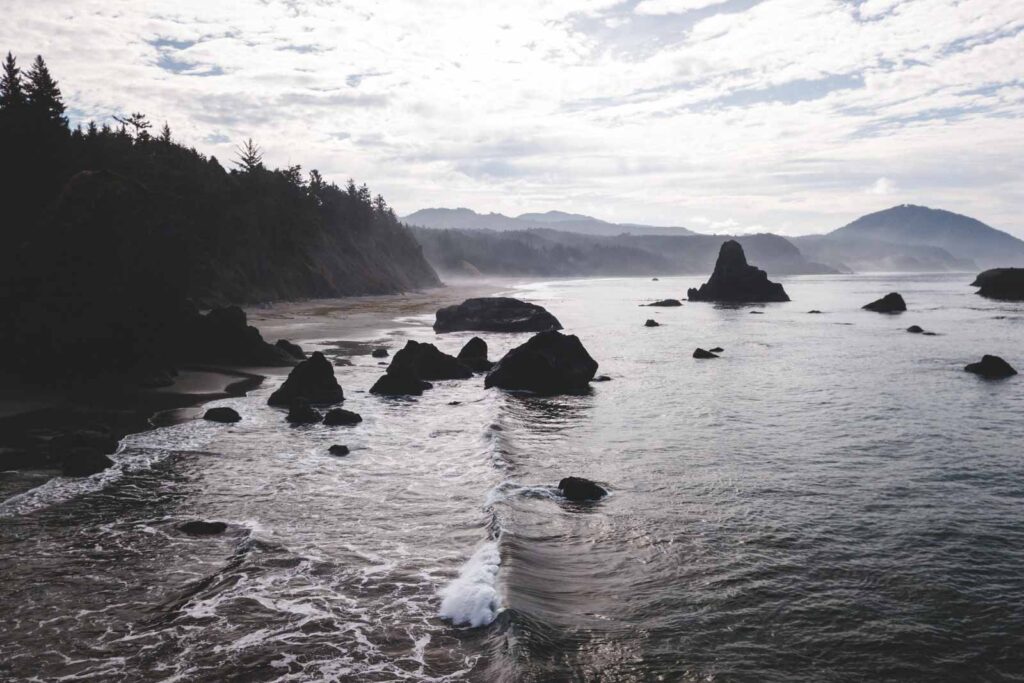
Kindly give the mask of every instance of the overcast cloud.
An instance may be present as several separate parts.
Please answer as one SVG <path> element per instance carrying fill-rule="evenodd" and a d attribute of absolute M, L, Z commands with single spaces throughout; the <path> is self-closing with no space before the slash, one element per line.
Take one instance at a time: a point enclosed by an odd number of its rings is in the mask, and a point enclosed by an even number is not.
<path fill-rule="evenodd" d="M 301 164 L 341 183 L 350 176 L 383 193 L 400 214 L 435 205 L 508 213 L 562 209 L 617 221 L 683 225 L 699 230 L 822 232 L 871 211 L 906 202 L 955 210 L 1024 237 L 1024 3 L 1019 0 L 584 0 L 487 3 L 475 1 L 189 0 L 142 2 L 135 0 L 5 0 L 0 49 L 13 51 L 24 65 L 41 52 L 60 81 L 74 120 L 105 119 L 115 113 L 145 111 L 158 125 L 167 120 L 178 138 L 227 162 L 236 143 L 250 136 L 263 146 L 271 165 Z"/>

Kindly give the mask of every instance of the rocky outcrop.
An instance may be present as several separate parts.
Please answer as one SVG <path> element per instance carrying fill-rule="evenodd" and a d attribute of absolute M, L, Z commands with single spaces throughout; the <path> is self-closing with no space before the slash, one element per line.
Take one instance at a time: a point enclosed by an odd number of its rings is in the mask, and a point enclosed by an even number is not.
<path fill-rule="evenodd" d="M 696 348 L 692 355 L 694 359 L 709 359 L 720 358 L 716 354 L 702 348 Z"/>
<path fill-rule="evenodd" d="M 258 329 L 248 324 L 245 312 L 236 305 L 211 309 L 206 315 L 185 315 L 181 337 L 183 347 L 181 355 L 184 359 L 248 366 L 286 366 L 295 364 L 297 358 L 281 347 L 267 343 L 262 337 Z"/>
<path fill-rule="evenodd" d="M 543 307 L 516 299 L 504 297 L 466 299 L 460 304 L 443 308 L 437 311 L 433 329 L 438 333 L 458 331 L 509 332 L 537 332 L 563 329 L 558 320 Z"/>
<path fill-rule="evenodd" d="M 306 360 L 301 362 L 294 368 L 280 388 L 271 395 L 268 401 L 268 405 L 287 407 L 300 399 L 310 403 L 336 403 L 344 400 L 343 391 L 334 375 L 333 366 L 321 352 L 315 352 Z"/>
<path fill-rule="evenodd" d="M 525 343 L 509 351 L 495 366 L 485 379 L 485 388 L 495 387 L 514 390 L 526 390 L 545 395 L 586 393 L 598 367 L 598 363 L 591 357 L 575 335 L 564 335 L 556 331 L 538 333 Z"/>
<path fill-rule="evenodd" d="M 785 302 L 790 300 L 781 284 L 769 281 L 766 272 L 748 264 L 741 245 L 732 239 L 722 244 L 714 270 L 709 280 L 698 289 L 688 289 L 688 297 L 689 301 L 699 301 L 733 303 L 762 302 Z"/>
<path fill-rule="evenodd" d="M 410 340 L 394 357 L 383 376 L 371 388 L 371 393 L 389 395 L 421 395 L 424 390 L 432 387 L 428 380 L 466 379 L 473 376 L 473 371 L 456 358 L 442 352 L 434 345 Z"/>
<path fill-rule="evenodd" d="M 660 323 L 653 319 L 647 319 L 645 323 L 644 324 L 645 327 L 656 327 L 660 326 Z"/>
<path fill-rule="evenodd" d="M 488 348 L 486 342 L 479 337 L 472 337 L 463 347 L 460 351 L 457 357 L 458 360 L 475 372 L 487 372 L 493 367 L 493 363 L 488 358 Z"/>
<path fill-rule="evenodd" d="M 901 295 L 895 292 L 892 292 L 877 300 L 863 306 L 863 309 L 881 313 L 897 313 L 906 311 L 907 307 Z"/>
<path fill-rule="evenodd" d="M 318 423 L 322 420 L 322 416 L 318 411 L 311 407 L 307 401 L 301 398 L 296 399 L 292 402 L 286 419 L 290 424 L 313 424 Z"/>
<path fill-rule="evenodd" d="M 1017 372 L 1010 364 L 1000 357 L 992 355 L 984 355 L 980 362 L 972 363 L 964 367 L 965 371 L 981 376 L 988 379 L 1000 379 L 1009 377 L 1017 374 Z"/>
<path fill-rule="evenodd" d="M 215 407 L 207 410 L 203 416 L 204 420 L 222 423 L 235 423 L 241 420 L 241 416 L 233 409 L 229 407 Z"/>
<path fill-rule="evenodd" d="M 202 536 L 217 535 L 223 533 L 227 528 L 227 524 L 219 521 L 212 522 L 200 520 L 196 520 L 181 524 L 177 527 L 180 532 L 195 536 Z"/>
<path fill-rule="evenodd" d="M 296 360 L 305 360 L 307 356 L 304 350 L 298 345 L 287 340 L 281 339 L 276 342 L 275 346 L 280 350 Z"/>
<path fill-rule="evenodd" d="M 339 408 L 335 408 L 330 410 L 325 414 L 323 422 L 326 426 L 349 426 L 357 424 L 362 421 L 362 417 L 357 413 Z"/>
<path fill-rule="evenodd" d="M 987 298 L 1015 301 L 1024 301 L 1024 268 L 997 268 L 981 272 L 971 285 L 980 288 L 977 294 Z"/>
<path fill-rule="evenodd" d="M 594 501 L 602 498 L 607 495 L 607 491 L 603 487 L 588 479 L 577 477 L 566 477 L 559 481 L 558 488 L 563 496 L 569 500 L 576 502 L 581 502 Z"/>
<path fill-rule="evenodd" d="M 331 455 L 339 457 L 343 457 L 349 455 L 350 451 L 349 447 L 345 445 L 336 444 L 329 447 L 328 451 Z"/>
<path fill-rule="evenodd" d="M 646 306 L 653 307 L 675 307 L 682 306 L 682 302 L 676 299 L 665 299 L 646 304 Z"/>
<path fill-rule="evenodd" d="M 63 458 L 61 464 L 62 476 L 79 477 L 90 476 L 113 466 L 113 461 L 98 448 L 87 446 L 78 446 L 71 449 Z"/>

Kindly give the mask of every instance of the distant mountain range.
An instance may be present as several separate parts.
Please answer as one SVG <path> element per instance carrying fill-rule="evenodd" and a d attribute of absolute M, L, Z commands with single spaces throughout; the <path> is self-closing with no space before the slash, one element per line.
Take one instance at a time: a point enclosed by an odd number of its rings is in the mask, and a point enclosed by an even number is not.
<path fill-rule="evenodd" d="M 465 271 L 466 267 L 486 273 L 546 275 L 609 275 L 710 272 L 719 243 L 734 237 L 743 244 L 751 261 L 774 275 L 810 273 L 892 271 L 918 272 L 969 271 L 1001 266 L 1024 266 L 1024 241 L 967 216 L 921 206 L 903 205 L 866 215 L 827 234 L 787 237 L 768 234 L 735 236 L 699 234 L 682 227 L 666 227 L 607 222 L 588 216 L 558 211 L 523 214 L 514 218 L 497 213 L 479 214 L 469 209 L 423 209 L 401 219 L 408 224 L 428 229 L 414 231 L 432 265 L 440 271 Z"/>

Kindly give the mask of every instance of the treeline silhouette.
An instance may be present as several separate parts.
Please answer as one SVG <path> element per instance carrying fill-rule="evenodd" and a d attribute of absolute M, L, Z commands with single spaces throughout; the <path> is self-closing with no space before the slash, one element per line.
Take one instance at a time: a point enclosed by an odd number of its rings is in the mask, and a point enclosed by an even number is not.
<path fill-rule="evenodd" d="M 16 358 L 62 363 L 132 364 L 169 353 L 167 334 L 195 302 L 203 304 L 396 292 L 439 283 L 436 274 L 423 257 L 419 245 L 382 198 L 350 180 L 344 188 L 324 180 L 315 169 L 304 175 L 299 165 L 275 170 L 264 165 L 260 148 L 250 140 L 240 146 L 231 168 L 176 141 L 166 122 L 157 133 L 144 113 L 113 117 L 113 124 L 92 122 L 70 129 L 60 89 L 41 56 L 24 72 L 9 52 L 0 75 L 0 348 L 8 360 Z"/>

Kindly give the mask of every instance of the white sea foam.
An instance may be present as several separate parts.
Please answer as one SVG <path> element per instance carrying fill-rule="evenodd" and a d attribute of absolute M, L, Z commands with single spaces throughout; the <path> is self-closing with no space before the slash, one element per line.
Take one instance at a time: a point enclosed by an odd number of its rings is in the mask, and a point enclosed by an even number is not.
<path fill-rule="evenodd" d="M 497 576 L 501 560 L 497 542 L 488 542 L 479 547 L 463 566 L 458 577 L 446 586 L 441 592 L 442 601 L 439 613 L 441 617 L 449 620 L 456 625 L 484 626 L 492 622 L 500 611 L 500 601 L 496 586 Z"/>

